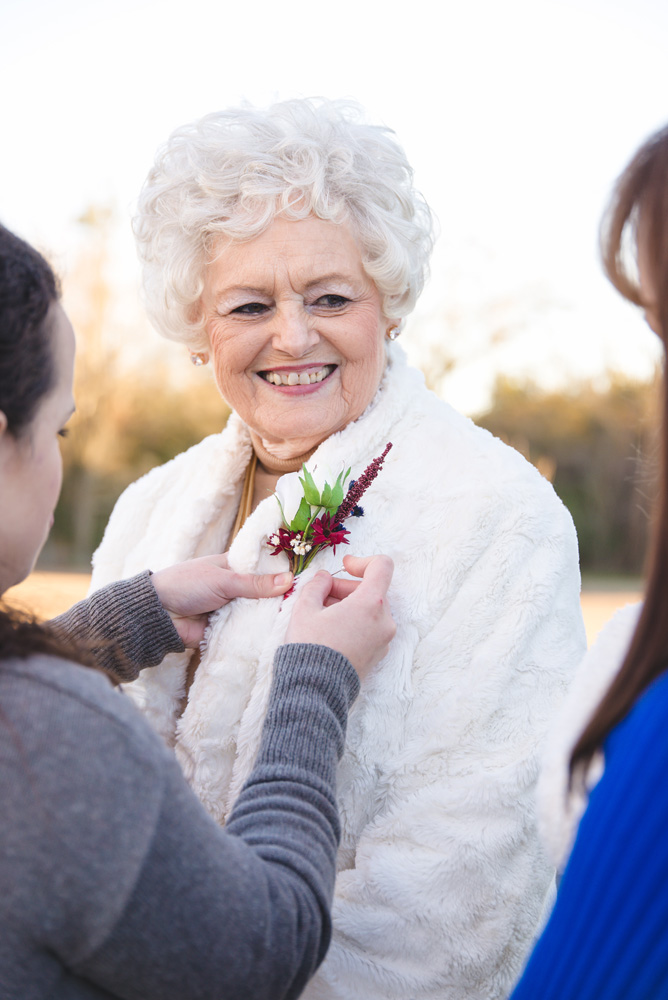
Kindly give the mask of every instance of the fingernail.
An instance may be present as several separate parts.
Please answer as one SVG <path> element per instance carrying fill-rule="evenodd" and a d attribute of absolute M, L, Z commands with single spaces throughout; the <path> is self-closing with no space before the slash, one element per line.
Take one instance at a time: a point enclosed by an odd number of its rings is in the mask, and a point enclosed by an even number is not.
<path fill-rule="evenodd" d="M 275 575 L 273 581 L 275 586 L 280 587 L 286 586 L 291 582 L 292 578 L 292 574 L 288 572 L 283 573 Z"/>

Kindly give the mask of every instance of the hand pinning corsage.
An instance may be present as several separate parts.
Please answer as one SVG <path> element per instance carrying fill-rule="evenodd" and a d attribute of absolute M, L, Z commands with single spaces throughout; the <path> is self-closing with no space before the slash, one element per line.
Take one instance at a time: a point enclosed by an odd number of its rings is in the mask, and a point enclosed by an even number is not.
<path fill-rule="evenodd" d="M 296 576 L 305 570 L 319 551 L 331 546 L 335 553 L 337 545 L 348 544 L 347 535 L 351 534 L 342 523 L 349 518 L 363 516 L 364 511 L 358 502 L 378 474 L 392 445 L 388 443 L 381 455 L 373 460 L 358 479 L 351 481 L 344 496 L 344 483 L 350 474 L 350 468 L 338 475 L 333 485 L 325 482 L 323 489 L 319 490 L 311 474 L 303 464 L 300 480 L 302 494 L 296 514 L 289 521 L 278 495 L 276 498 L 281 512 L 282 526 L 274 533 L 269 536 L 268 542 L 274 556 L 284 551 L 288 557 L 291 571 Z"/>

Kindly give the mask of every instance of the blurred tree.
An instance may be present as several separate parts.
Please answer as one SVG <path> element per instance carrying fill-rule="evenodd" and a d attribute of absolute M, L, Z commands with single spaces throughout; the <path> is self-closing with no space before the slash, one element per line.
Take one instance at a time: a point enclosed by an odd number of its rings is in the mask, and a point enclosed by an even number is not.
<path fill-rule="evenodd" d="M 79 416 L 73 417 L 70 434 L 64 445 L 64 480 L 53 531 L 40 565 L 88 567 L 93 552 L 99 543 L 116 500 L 126 486 L 154 467 L 162 464 L 208 435 L 221 430 L 229 413 L 212 380 L 208 379 L 199 386 L 175 387 L 169 377 L 161 378 L 159 365 L 152 372 L 150 378 L 125 376 L 110 384 L 109 396 L 89 419 L 79 442 Z"/>
<path fill-rule="evenodd" d="M 131 310 L 118 308 L 123 293 L 113 272 L 112 245 L 116 220 L 111 208 L 90 208 L 81 218 L 83 246 L 65 281 L 65 304 L 77 332 L 78 347 L 75 386 L 77 409 L 64 450 L 65 473 L 62 497 L 42 565 L 88 566 L 118 495 L 132 481 L 223 426 L 230 412 L 220 397 L 208 369 L 192 369 L 185 357 L 177 375 L 167 359 L 171 345 L 156 339 L 154 349 L 137 361 L 137 344 L 151 341 L 133 289 Z M 567 391 L 547 392 L 530 382 L 497 381 L 491 408 L 476 421 L 518 449 L 549 479 L 572 514 L 579 534 L 582 568 L 591 572 L 637 573 L 641 571 L 652 491 L 652 463 L 657 387 L 610 374 L 605 385 L 583 384 Z M 421 362 L 434 389 L 452 368 L 502 344 L 526 327 L 529 321 L 556 306 L 538 286 L 519 296 L 483 295 L 452 295 L 446 314 L 440 315 L 436 335 Z"/>
<path fill-rule="evenodd" d="M 579 540 L 582 569 L 587 572 L 637 574 L 642 571 L 654 486 L 653 470 L 658 422 L 658 377 L 651 383 L 634 381 L 610 372 L 603 386 L 587 383 L 559 392 L 547 392 L 530 382 L 518 383 L 504 377 L 497 380 L 491 408 L 476 421 L 523 453 L 553 484 L 556 491 L 573 516 Z"/>
<path fill-rule="evenodd" d="M 138 306 L 128 312 L 119 306 L 122 289 L 112 275 L 111 245 L 116 221 L 112 210 L 93 206 L 79 220 L 83 233 L 82 249 L 64 280 L 64 301 L 78 338 L 75 377 L 76 413 L 71 422 L 69 436 L 63 447 L 65 480 L 52 534 L 39 564 L 87 567 L 119 493 L 132 481 L 223 426 L 230 412 L 218 393 L 209 370 L 192 370 L 183 349 L 183 378 L 178 378 L 163 356 L 170 347 L 156 337 L 154 348 L 139 361 L 131 361 L 138 340 L 149 336 Z"/>

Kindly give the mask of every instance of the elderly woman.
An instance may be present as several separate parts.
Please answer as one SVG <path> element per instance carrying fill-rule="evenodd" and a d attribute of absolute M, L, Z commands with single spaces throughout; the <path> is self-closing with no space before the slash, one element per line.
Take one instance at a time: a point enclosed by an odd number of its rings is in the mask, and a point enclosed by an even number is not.
<path fill-rule="evenodd" d="M 580 612 L 577 546 L 571 519 L 547 483 L 523 458 L 432 395 L 394 342 L 422 287 L 432 240 L 430 213 L 411 185 L 411 169 L 390 131 L 364 124 L 356 109 L 344 104 L 297 100 L 259 111 L 247 108 L 212 114 L 173 133 L 143 187 L 135 229 L 143 264 L 148 307 L 159 331 L 188 345 L 196 363 L 210 360 L 220 392 L 234 410 L 224 429 L 131 486 L 119 501 L 94 562 L 94 586 L 201 554 L 228 551 L 232 569 L 260 573 L 286 567 L 298 549 L 277 543 L 279 527 L 288 530 L 310 483 L 298 473 L 305 462 L 321 500 L 325 481 L 345 487 L 392 444 L 355 517 L 346 520 L 348 551 L 357 555 L 388 552 L 397 566 L 389 595 L 398 633 L 389 653 L 365 683 L 350 719 L 338 790 L 342 829 L 330 953 L 305 995 L 310 998 L 382 1000 L 417 998 L 501 998 L 508 993 L 536 930 L 553 875 L 538 846 L 533 809 L 534 784 L 543 734 L 586 644 Z M 272 657 L 290 621 L 293 598 L 237 601 L 214 616 L 200 656 L 172 655 L 128 691 L 175 752 L 191 784 L 211 814 L 223 824 L 255 759 L 270 686 Z M 320 568 L 337 571 L 342 549 L 327 545 L 301 552 L 305 580 Z M 343 538 L 330 493 L 329 531 Z"/>

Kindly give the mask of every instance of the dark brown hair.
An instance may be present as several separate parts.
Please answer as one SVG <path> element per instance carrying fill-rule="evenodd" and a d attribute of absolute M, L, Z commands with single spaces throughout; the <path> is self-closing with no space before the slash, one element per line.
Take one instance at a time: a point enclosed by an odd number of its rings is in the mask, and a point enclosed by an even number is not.
<path fill-rule="evenodd" d="M 60 292 L 57 280 L 49 264 L 36 250 L 0 225 L 0 409 L 6 416 L 10 433 L 18 437 L 30 424 L 42 399 L 54 387 L 55 371 L 49 315 L 50 307 L 59 300 Z"/>
<path fill-rule="evenodd" d="M 52 327 L 48 311 L 60 298 L 59 284 L 48 262 L 33 248 L 0 225 L 0 409 L 7 419 L 7 431 L 16 438 L 28 432 L 41 402 L 54 386 L 56 375 L 52 344 Z M 87 661 L 88 657 L 82 650 L 68 643 L 30 616 L 0 604 L 0 659 L 24 657 L 41 652 Z"/>
<path fill-rule="evenodd" d="M 665 355 L 668 335 L 668 130 L 667 126 L 645 142 L 617 181 L 601 226 L 601 252 L 605 273 L 614 286 L 628 301 L 650 309 L 656 320 Z M 570 764 L 571 775 L 585 768 L 613 728 L 624 718 L 640 696 L 668 667 L 668 616 L 665 609 L 668 596 L 668 387 L 664 373 L 662 399 L 662 432 L 660 446 L 658 493 L 647 560 L 647 581 L 643 607 L 630 645 L 618 674 L 574 747 Z M 642 243 L 643 289 L 650 288 L 656 299 L 651 302 L 644 302 L 638 273 L 639 229 Z"/>

